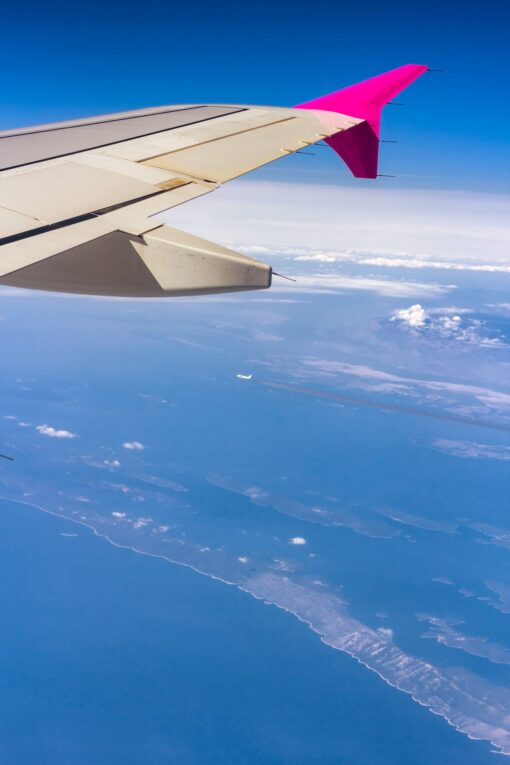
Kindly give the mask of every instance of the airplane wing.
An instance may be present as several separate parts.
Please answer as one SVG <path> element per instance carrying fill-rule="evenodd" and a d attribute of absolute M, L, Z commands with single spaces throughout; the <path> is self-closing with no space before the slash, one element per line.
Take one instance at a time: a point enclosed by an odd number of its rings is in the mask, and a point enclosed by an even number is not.
<path fill-rule="evenodd" d="M 342 157 L 356 177 L 376 177 L 380 114 L 384 105 L 428 68 L 409 64 L 344 90 L 292 108 L 224 105 L 186 105 L 162 107 L 0 132 L 0 284 L 35 289 L 86 294 L 141 297 L 159 297 L 263 289 L 271 286 L 271 266 L 163 224 L 153 216 L 219 188 L 223 183 L 323 139 Z"/>

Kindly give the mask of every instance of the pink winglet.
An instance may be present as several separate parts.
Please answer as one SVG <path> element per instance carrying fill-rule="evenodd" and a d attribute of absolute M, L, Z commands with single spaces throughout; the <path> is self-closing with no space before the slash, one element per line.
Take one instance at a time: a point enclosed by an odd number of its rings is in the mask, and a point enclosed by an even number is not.
<path fill-rule="evenodd" d="M 365 120 L 358 125 L 324 140 L 338 153 L 348 166 L 355 177 L 366 178 L 377 178 L 381 109 L 398 94 L 426 71 L 428 66 L 408 64 L 320 98 L 298 105 L 297 108 L 335 112 Z"/>

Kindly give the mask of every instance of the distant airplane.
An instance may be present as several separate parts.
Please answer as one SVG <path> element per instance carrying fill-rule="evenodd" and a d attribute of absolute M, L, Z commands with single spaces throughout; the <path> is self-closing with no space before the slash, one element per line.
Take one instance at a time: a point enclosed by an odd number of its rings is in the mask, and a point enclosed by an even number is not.
<path fill-rule="evenodd" d="M 160 107 L 0 132 L 0 285 L 85 294 L 140 297 L 178 296 L 262 289 L 271 286 L 272 268 L 264 263 L 162 224 L 152 216 L 219 188 L 221 184 L 275 160 L 324 140 L 344 161 L 356 178 L 377 178 L 381 110 L 390 100 L 427 70 L 426 66 L 408 64 L 353 86 L 292 108 L 227 105 L 193 105 Z"/>
<path fill-rule="evenodd" d="M 0 458 L 6 460 L 10 461 L 14 461 L 14 458 L 7 455 L 1 454 L 0 453 Z"/>
<path fill-rule="evenodd" d="M 253 375 L 251 374 L 238 374 L 235 376 L 239 379 L 244 380 L 251 380 Z"/>

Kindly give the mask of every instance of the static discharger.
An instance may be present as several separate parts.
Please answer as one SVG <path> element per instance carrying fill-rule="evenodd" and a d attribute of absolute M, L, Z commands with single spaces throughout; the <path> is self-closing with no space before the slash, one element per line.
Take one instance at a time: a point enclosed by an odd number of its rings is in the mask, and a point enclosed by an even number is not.
<path fill-rule="evenodd" d="M 296 281 L 297 283 L 297 279 L 284 275 L 278 273 L 273 270 L 272 273 L 273 275 L 283 279 L 288 280 L 295 283 Z"/>

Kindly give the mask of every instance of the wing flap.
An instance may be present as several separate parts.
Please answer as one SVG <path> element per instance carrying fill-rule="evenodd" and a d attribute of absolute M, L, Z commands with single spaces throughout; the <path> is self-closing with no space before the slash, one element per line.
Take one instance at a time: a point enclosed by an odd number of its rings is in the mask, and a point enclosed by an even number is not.
<path fill-rule="evenodd" d="M 66 162 L 23 173 L 0 177 L 0 206 L 10 209 L 44 223 L 49 224 L 131 201 L 158 192 L 158 187 L 145 181 L 107 170 L 88 166 L 77 162 Z"/>
<path fill-rule="evenodd" d="M 0 276 L 5 275 L 67 250 L 97 239 L 103 235 L 117 231 L 138 236 L 161 225 L 160 221 L 155 220 L 152 216 L 211 191 L 214 187 L 182 180 L 179 185 L 168 191 L 161 191 L 156 195 L 100 215 L 90 215 L 84 220 L 71 219 L 41 229 L 39 221 L 34 221 L 37 228 L 6 237 L 9 241 L 0 246 Z"/>
<path fill-rule="evenodd" d="M 325 112 L 319 115 L 291 110 L 279 110 L 283 116 L 278 121 L 238 133 L 201 142 L 200 144 L 177 150 L 144 160 L 143 164 L 185 174 L 193 178 L 222 183 L 237 177 L 322 139 L 339 131 L 349 129 L 354 123 L 352 119 L 338 114 L 334 115 L 334 126 Z"/>
<path fill-rule="evenodd" d="M 271 281 L 271 268 L 265 264 L 175 229 L 160 225 L 153 231 L 138 237 L 117 230 L 108 232 L 12 271 L 0 277 L 0 285 L 79 294 L 128 297 L 161 297 L 206 294 L 269 288 Z"/>
<path fill-rule="evenodd" d="M 271 268 L 266 264 L 195 236 L 166 226 L 162 226 L 143 236 L 143 243 L 134 245 L 141 258 L 166 294 L 204 294 L 208 293 L 262 289 L 269 288 L 271 281 Z"/>
<path fill-rule="evenodd" d="M 192 147 L 215 140 L 240 133 L 244 133 L 255 128 L 271 124 L 289 116 L 289 110 L 272 108 L 249 107 L 226 116 L 221 117 L 178 128 L 104 148 L 100 152 L 112 157 L 117 157 L 135 162 L 140 162 L 170 152 Z"/>

